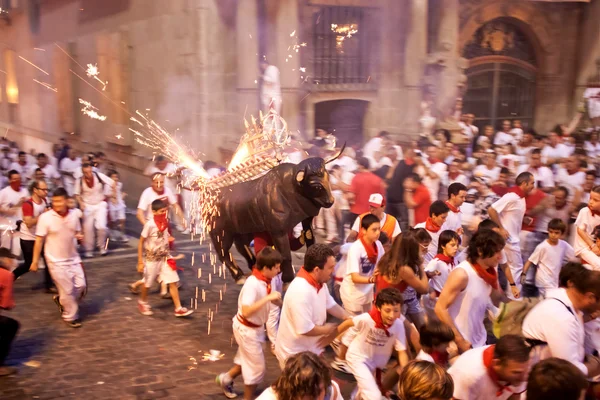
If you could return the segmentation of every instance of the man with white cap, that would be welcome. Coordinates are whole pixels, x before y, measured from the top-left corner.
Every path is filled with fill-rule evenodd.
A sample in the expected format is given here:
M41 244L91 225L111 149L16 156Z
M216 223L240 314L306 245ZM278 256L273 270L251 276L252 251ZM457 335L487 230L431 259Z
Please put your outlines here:
M364 213L358 216L352 226L351 230L345 242L353 242L358 239L360 239L360 228L362 220L365 215L373 214L380 219L381 231L385 233L393 241L401 232L399 224L396 218L384 212L385 206L385 201L382 194L378 193L372 193L369 198L369 207L370 209L368 213Z

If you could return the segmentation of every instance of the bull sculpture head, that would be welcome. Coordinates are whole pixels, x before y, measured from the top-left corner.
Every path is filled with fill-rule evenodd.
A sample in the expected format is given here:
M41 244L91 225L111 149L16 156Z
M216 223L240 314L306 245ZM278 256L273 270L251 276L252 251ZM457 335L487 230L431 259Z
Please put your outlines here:
M309 198L316 206L324 208L329 208L333 205L334 201L329 181L329 175L326 169L326 165L339 157L343 152L345 148L345 143L338 154L332 158L325 160L321 158L313 157L301 161L297 166L297 171L295 177L297 184L301 187L301 191L305 197Z

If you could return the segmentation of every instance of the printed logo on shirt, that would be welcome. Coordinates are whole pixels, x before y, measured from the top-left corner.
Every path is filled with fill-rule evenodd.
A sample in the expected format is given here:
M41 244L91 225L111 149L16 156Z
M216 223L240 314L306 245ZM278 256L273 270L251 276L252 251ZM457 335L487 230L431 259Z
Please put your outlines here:
M369 261L368 257L361 257L360 260L360 269L362 274L370 274L373 270L375 266Z
M366 344L379 347L384 347L390 339L385 333L383 329L374 328L370 328L366 338Z

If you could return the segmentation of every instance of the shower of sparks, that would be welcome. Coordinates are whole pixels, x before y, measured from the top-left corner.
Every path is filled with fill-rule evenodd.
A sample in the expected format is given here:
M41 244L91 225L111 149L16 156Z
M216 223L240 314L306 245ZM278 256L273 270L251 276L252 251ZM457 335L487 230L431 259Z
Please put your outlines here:
M45 74L49 76L50 74L44 70L28 60L21 56L18 57L24 61L37 69Z
M81 109L82 113L88 116L93 119L98 119L96 120L104 121L106 120L106 116L99 115L96 110L98 110L97 108L91 105L91 103L80 98L79 99L79 103L85 106Z
M117 134L116 136L115 134L116 139L120 140L124 138L123 137L121 134Z
M103 85L102 91L105 91L108 81L105 82L100 79L99 80L98 74L99 76L99 71L97 65L95 64L87 64L87 68L86 73L89 78L93 78L99 82Z
M291 32L293 33L290 34L290 37L294 37L296 32L295 30Z
M34 48L34 50L40 51L44 51L45 53L46 50L42 48Z
M33 79L33 81L43 86L52 91L57 92L57 89L52 87L50 84L43 82L40 81L36 79Z

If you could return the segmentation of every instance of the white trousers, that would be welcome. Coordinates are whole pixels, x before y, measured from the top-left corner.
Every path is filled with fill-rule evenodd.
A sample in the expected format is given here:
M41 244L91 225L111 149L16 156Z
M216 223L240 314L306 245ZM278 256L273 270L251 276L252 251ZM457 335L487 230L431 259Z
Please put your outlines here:
M50 274L58 290L60 302L64 310L62 316L65 321L73 321L78 319L78 304L86 287L86 282L84 273L80 258L73 259L59 262L54 262L47 259L48 266Z
M106 245L107 211L107 203L104 201L94 205L86 204L83 214L84 246L85 252L92 252L94 249L94 236L96 236L96 244L99 249L103 249Z
M356 361L351 358L347 359L347 363L357 383L358 388L357 399L365 400L378 399L376 400L382 399L382 394L378 386L374 375L374 371L367 365L365 363Z
M600 257L598 256L592 251L588 249L585 249L580 252L576 255L581 258L583 264L590 267L590 269L597 271L600 271Z
M256 385L262 382L266 369L265 359L262 346L264 339L264 329L248 327L239 322L234 316L233 325L233 329L234 337L238 345L238 350L234 358L234 363L241 366L243 380L245 385Z
M12 254L17 257L21 256L20 238L20 234L17 232L13 232L2 230L0 233L1 236L0 241L0 246L6 248L10 249Z
M510 270L517 288L522 291L520 279L523 269L523 262L521 254L520 244L506 243L504 250L506 255ZM516 300L513 295L509 285L507 285L506 295L512 300Z

